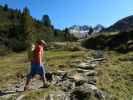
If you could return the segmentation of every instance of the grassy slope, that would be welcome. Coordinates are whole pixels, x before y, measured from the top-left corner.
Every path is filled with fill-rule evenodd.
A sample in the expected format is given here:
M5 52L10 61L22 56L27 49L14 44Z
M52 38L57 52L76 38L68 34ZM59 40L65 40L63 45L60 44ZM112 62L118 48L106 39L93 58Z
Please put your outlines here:
M30 65L27 61L26 58L27 56L25 52L24 53L20 53L20 54L15 53L9 54L9 55L5 57L1 57L0 60L0 67L1 71L0 76L0 89L2 86L6 86L6 84L1 84L6 82L8 85L11 81L11 84L17 77L18 76L25 76ZM77 52L61 51L48 51L45 53L44 60L46 61L45 65L46 63L46 69L49 70L54 70L59 69L58 66L63 64L65 68L66 67L67 67L68 62L69 62L73 59L80 57L81 58L83 56L84 52ZM7 81L8 79L8 83Z
M129 55L133 57L133 53L124 54L120 54L115 52L105 52L105 56L107 57L107 61L99 66L97 67L98 73L98 77L97 86L103 90L108 92L110 93L118 99L115 100L130 100L130 98L133 98L133 83L132 79L133 75L133 63L130 61L120 61L119 59L128 57ZM17 76L24 76L25 77L27 73L28 66L30 66L29 63L26 62L26 52L18 54L14 53L13 53L3 58L0 58L0 71L1 69L0 76L0 89L4 89L10 85L15 84L16 84L17 80L18 80ZM45 57L44 57L46 61L46 69L49 70L55 70L59 69L64 70L70 69L70 67L68 64L73 60L77 59L81 59L88 55L88 54L91 56L93 55L91 51L90 52L86 54L85 52L78 51L74 52L66 51L47 51L45 55L47 56ZM38 91L32 91L28 92L25 98L25 100L36 100L43 96L50 90L52 89L56 90L56 88L52 87L51 86L48 90ZM59 65L64 65L60 67Z
M24 53L13 53L8 55L4 57L0 57L0 86L0 90L5 90L6 88L16 84L19 80L23 80L23 78L25 78L28 71L30 67L29 68L30 64L26 61L27 54L26 56L26 52L22 52ZM82 59L84 57L85 53L85 52L76 51L78 52L63 51L46 51L44 59L46 61L45 66L46 64L46 70L49 71L54 71L58 69L63 70L71 69L70 68L68 64L73 60L78 59ZM52 91L58 89L58 87L56 88L52 86L51 87L45 90L39 91L34 92L36 91L27 92L25 97L24 100L38 100L45 95L52 89ZM13 98L9 98L9 100L15 100L16 97L11 97ZM62 65L64 66L59 66ZM1 97L0 100L2 99Z
M107 92L112 94L112 95L116 97L116 100L129 100L133 99L133 63L132 61L124 60L126 61L122 61L119 59L123 59L123 60L129 57L133 56L133 52L132 52L125 54L121 54L114 52L110 52L106 53L107 62L102 64L97 69L99 73L98 75L98 79L97 83L98 87Z

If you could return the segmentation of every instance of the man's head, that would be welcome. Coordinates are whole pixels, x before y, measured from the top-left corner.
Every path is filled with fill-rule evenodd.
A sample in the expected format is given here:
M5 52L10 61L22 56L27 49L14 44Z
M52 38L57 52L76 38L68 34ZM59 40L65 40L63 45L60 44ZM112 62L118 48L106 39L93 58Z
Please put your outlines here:
M44 46L42 47L46 47L47 44L46 43L44 40L39 40L38 39L37 44Z

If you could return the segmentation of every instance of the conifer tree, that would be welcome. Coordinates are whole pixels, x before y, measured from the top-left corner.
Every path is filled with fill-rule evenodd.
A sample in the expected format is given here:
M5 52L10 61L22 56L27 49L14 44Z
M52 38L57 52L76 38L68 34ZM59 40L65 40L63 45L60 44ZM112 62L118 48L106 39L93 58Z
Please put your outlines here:
M6 3L4 6L4 10L7 11L8 9L8 5Z
M48 15L44 15L42 19L42 21L43 25L47 27L51 27L52 25L51 26L51 21Z
M33 30L32 32L33 28L33 21L31 16L30 15L29 9L26 7L25 7L22 14L21 19L21 28L20 26L21 30L21 33L23 37L22 36L22 40L24 40L26 45L28 46L32 43L33 39Z

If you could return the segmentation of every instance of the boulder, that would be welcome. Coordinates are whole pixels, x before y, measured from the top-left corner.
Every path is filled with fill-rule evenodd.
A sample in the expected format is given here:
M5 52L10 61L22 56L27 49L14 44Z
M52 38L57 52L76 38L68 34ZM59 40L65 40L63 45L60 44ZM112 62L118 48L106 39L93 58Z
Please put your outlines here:
M59 91L54 92L49 94L40 100L70 100L70 94L59 90Z
M88 70L92 69L92 70L97 66L93 64L94 65L87 63L83 62L79 64L78 63L77 68L84 69L88 69Z
M80 86L75 88L71 93L71 97L70 95L71 100L105 100L103 95L102 91L99 91L95 85L84 83L84 84Z
M63 91L68 92L75 88L75 82L74 82L70 80L67 80L62 82L61 81L60 85Z
M84 75L87 76L96 76L97 74L98 73L94 70L89 70L88 72L84 72Z

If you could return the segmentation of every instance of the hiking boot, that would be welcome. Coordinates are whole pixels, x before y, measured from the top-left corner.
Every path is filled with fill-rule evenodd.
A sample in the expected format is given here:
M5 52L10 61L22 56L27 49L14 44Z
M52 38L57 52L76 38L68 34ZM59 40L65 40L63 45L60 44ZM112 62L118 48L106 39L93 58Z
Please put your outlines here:
M31 88L27 86L25 86L24 89L24 91L28 91L32 89Z

